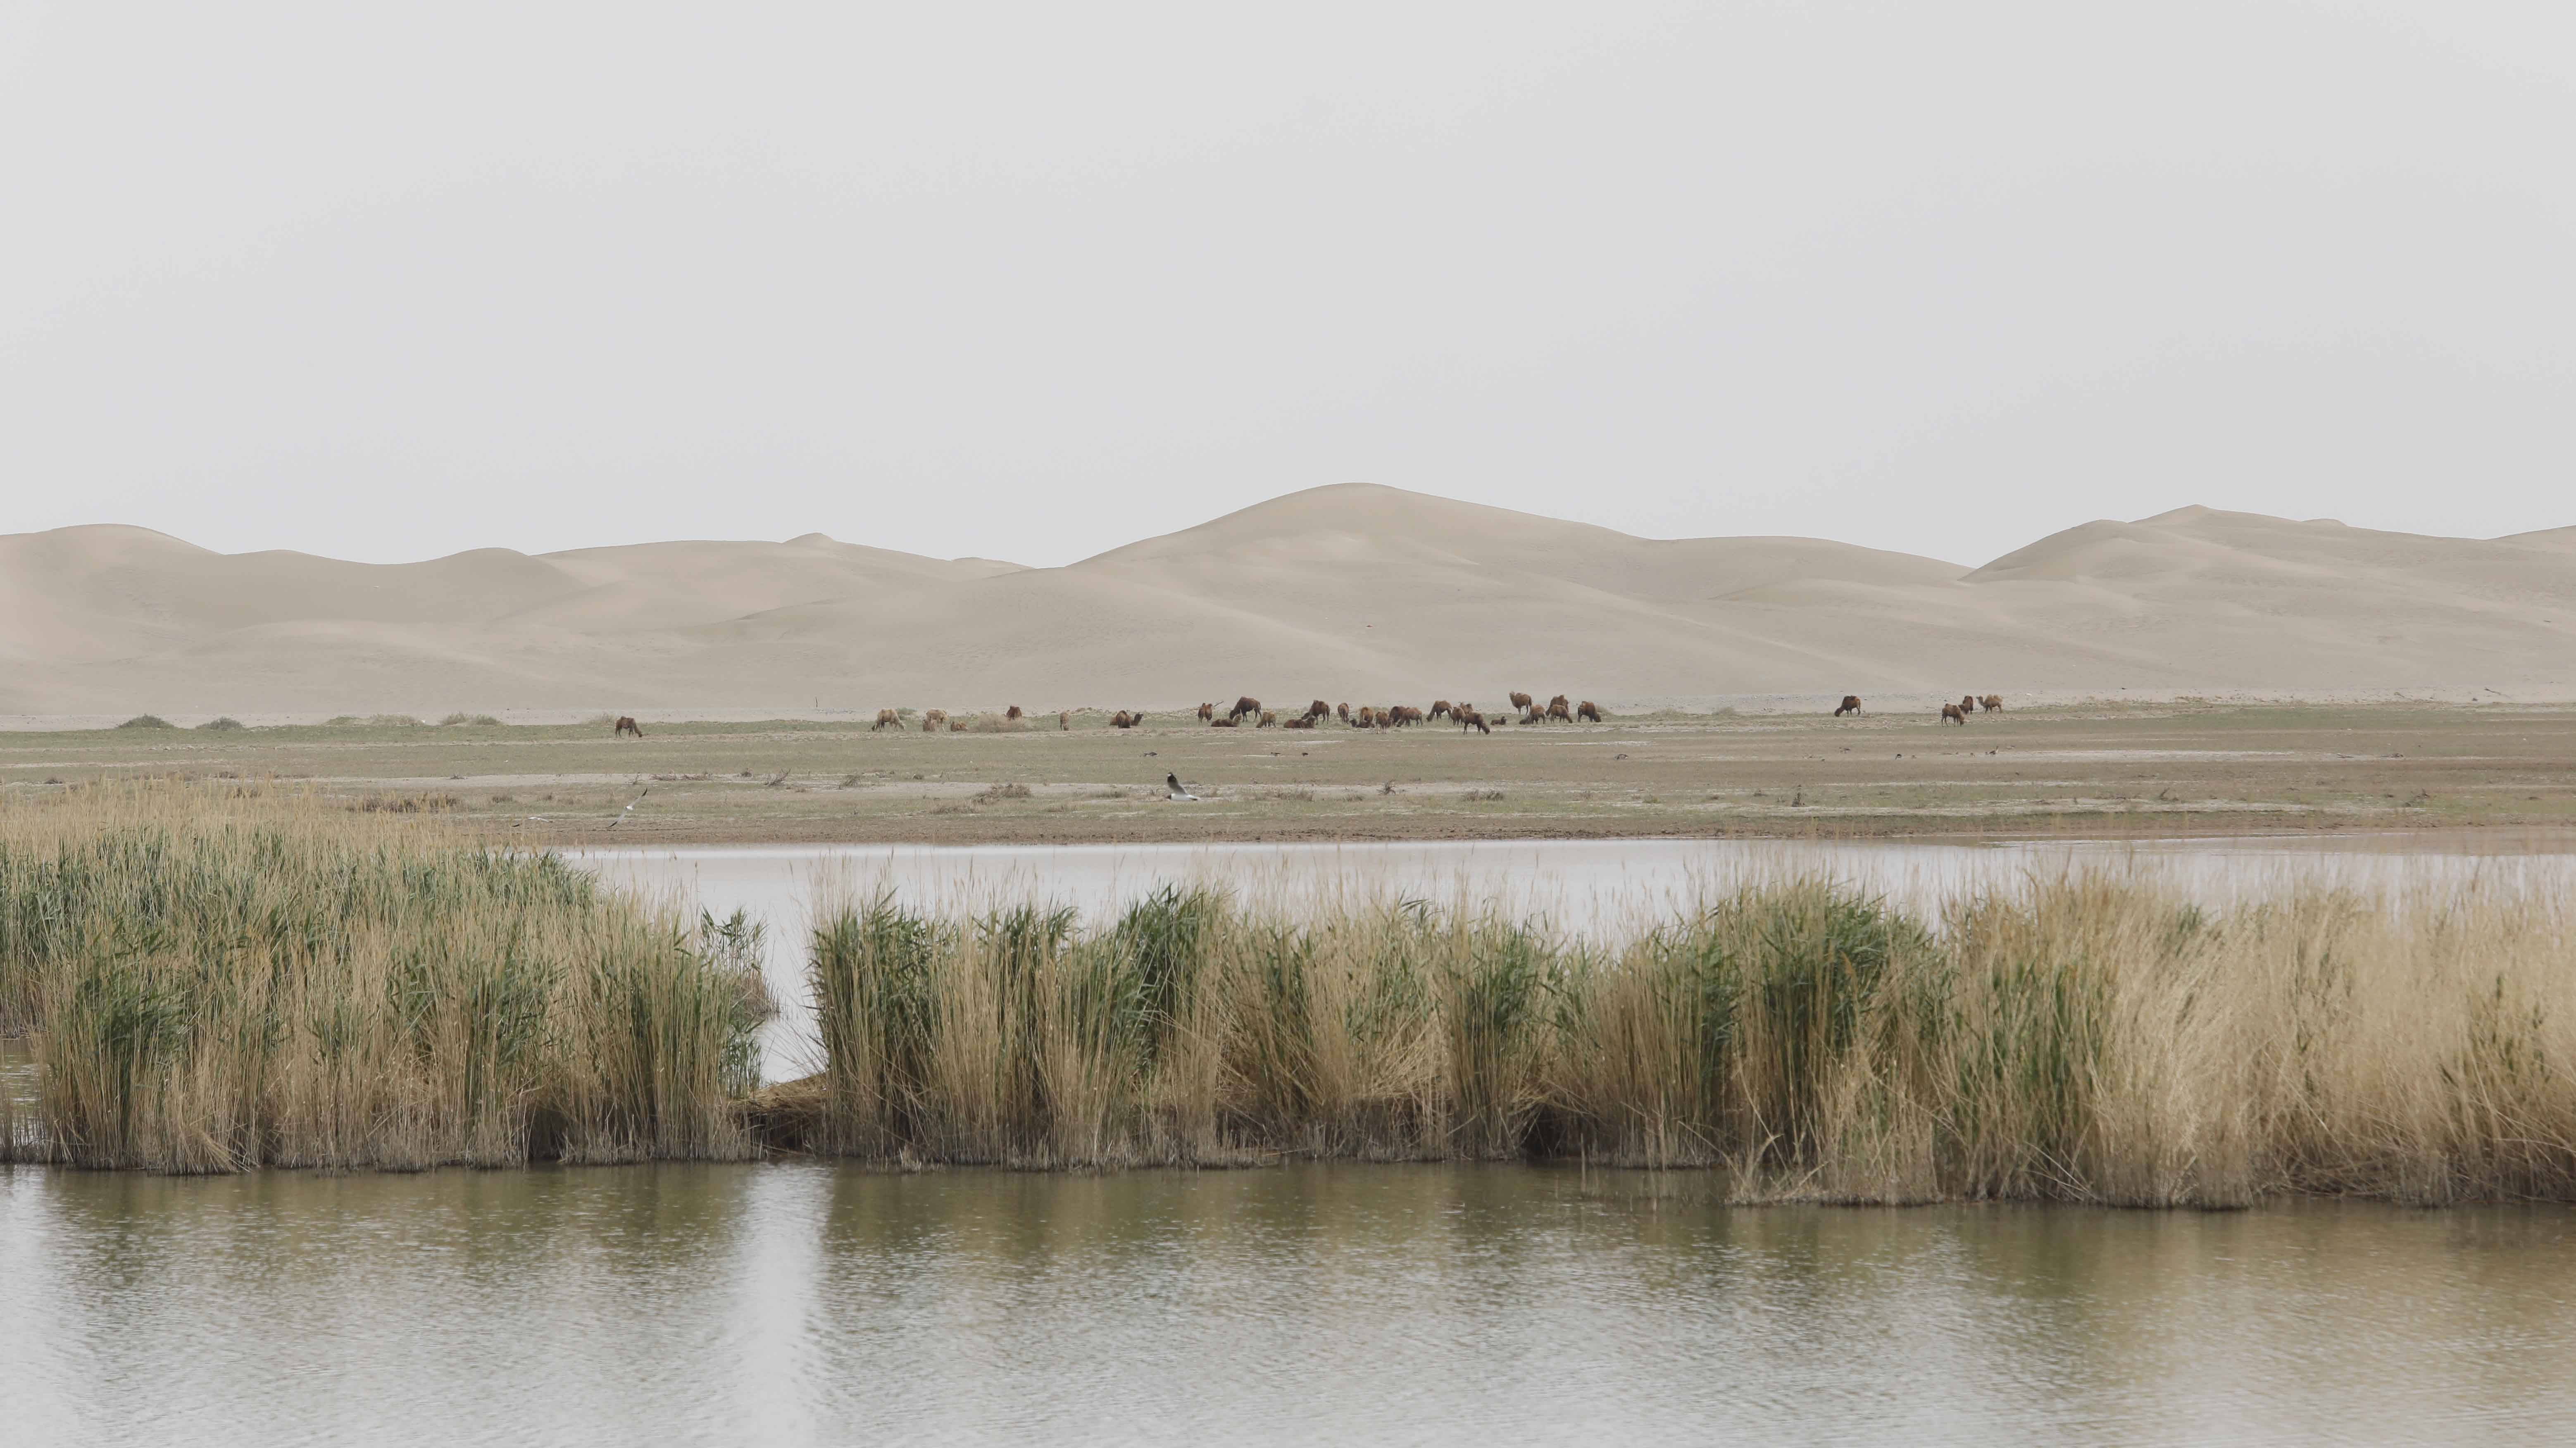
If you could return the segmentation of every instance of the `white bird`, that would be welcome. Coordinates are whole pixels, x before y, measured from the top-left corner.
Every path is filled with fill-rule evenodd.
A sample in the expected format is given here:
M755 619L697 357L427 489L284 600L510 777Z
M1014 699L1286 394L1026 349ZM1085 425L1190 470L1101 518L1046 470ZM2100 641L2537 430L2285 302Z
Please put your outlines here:
M1187 790L1177 778L1176 773L1167 773L1166 780L1169 798L1174 801L1196 801L1200 798Z
M612 830L638 806L649 793L649 787L625 807L617 818L612 820L608 828Z

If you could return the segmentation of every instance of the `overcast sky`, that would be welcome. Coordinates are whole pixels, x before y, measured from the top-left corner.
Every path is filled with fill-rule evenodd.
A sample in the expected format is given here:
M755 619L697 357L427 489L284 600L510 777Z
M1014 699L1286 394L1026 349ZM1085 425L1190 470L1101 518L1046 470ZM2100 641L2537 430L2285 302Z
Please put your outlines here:
M2192 503L2470 536L2576 523L2576 6L2425 3L2046 4L1000 7L0 5L0 533L103 520L148 525L227 552L278 546L372 560L692 537L832 536L913 551L1059 563L1319 482L1373 481L1661 535L1809 533L1976 564L2062 526Z

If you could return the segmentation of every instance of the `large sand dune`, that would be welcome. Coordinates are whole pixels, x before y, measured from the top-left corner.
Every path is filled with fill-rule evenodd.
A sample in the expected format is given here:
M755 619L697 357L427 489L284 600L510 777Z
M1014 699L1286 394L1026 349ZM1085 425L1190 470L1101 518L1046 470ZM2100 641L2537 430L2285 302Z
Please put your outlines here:
M2228 692L2318 696L2497 689L2516 699L2576 697L2576 527L2483 541L2428 537L2190 508L2131 523L2096 521L2043 539L1980 568L1796 537L1642 540L1610 530L1374 486L1315 488L1057 569L920 557L807 536L782 543L678 542L532 556L493 548L405 566L358 564L283 552L223 556L141 528L100 526L0 537L0 712L40 716L129 712L273 714L531 708L981 707L998 704L1169 707L1249 691L1280 702L1461 696L1492 701L1514 686L1623 703L1785 696Z

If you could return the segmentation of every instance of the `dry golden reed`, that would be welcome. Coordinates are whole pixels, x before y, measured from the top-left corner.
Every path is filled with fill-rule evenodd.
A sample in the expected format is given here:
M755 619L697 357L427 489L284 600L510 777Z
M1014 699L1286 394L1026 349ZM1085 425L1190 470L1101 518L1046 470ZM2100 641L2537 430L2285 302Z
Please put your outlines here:
M1167 888L1090 933L1066 910L918 911L885 894L824 912L810 955L826 1069L811 1086L802 1134L817 1148L878 1158L1052 1166L1235 1162L1279 1152L1369 1158L1545 1158L1727 1171L1745 1196L1888 1202L2002 1198L2224 1207L2283 1192L2367 1194L2417 1202L2576 1197L2576 926L2554 895L2463 887L2394 899L2309 886L2213 911L2135 877L2072 874L1958 897L1924 921L1819 879L1745 887L1617 941L1559 938L1525 921L1414 902L1259 910L1206 891Z
M0 1121L0 1149L24 1158L169 1171L230 1171L266 1165L392 1168L747 1154L737 1098L756 1084L755 1032L766 1000L722 935L611 894L553 856L482 849L421 820L361 817L310 798L162 782L88 788L0 810L0 1033L31 1036L35 1097Z

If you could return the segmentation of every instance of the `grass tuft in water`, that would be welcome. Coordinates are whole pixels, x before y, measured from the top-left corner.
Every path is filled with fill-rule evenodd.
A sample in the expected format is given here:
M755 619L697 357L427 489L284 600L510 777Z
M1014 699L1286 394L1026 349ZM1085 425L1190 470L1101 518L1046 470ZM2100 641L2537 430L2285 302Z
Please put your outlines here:
M556 857L477 849L426 825L361 818L310 800L150 783L99 787L0 813L0 1032L31 1036L36 1098L6 1134L14 1155L96 1166L202 1173L270 1165L411 1168L448 1164L739 1156L750 1150L735 1099L756 1087L755 1031L770 1007L755 981L756 934L743 921L686 923L607 893Z

